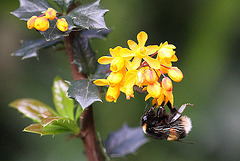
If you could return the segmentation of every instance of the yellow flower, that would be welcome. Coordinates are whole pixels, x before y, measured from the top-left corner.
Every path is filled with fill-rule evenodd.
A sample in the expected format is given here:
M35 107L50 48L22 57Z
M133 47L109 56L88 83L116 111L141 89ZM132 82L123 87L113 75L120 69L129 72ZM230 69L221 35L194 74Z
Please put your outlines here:
M180 82L183 78L183 74L179 68L175 67L170 67L172 68L168 70L168 74L171 79L176 82Z
M160 67L160 66L159 62L155 59L151 58L152 57L148 56L156 52L159 48L157 45L152 45L145 47L145 44L148 38L148 36L145 32L141 31L137 36L138 44L131 40L127 40L129 41L127 42L130 49L134 52L135 56L132 62L132 69L136 69L140 66L142 58L143 59L149 64L150 68L151 67L155 69L159 69Z
M35 20L39 17L35 16L32 16L27 22L27 26L29 29L33 29L34 28Z
M57 22L57 27L60 31L64 32L68 30L68 24L65 18L60 18L62 19L58 19Z
M171 44L168 44L167 40L166 42L162 44L161 42L158 52L158 57L159 55L160 59L164 59L166 58L170 59L174 57L175 53L174 49L177 48L173 45Z
M111 85L108 89L105 97L106 101L111 102L113 101L116 102L118 97L119 97L120 93L120 87L118 86L111 87Z
M54 20L56 17L56 10L55 10L52 8L48 8L48 9L45 14L47 16L45 17L51 20Z
M147 68L149 69L145 70L144 75L145 78L149 85L150 83L151 85L155 83L157 80L158 82L158 77L155 72L156 71L151 70L153 69Z
M118 46L113 49L110 48L109 50L112 57L108 56L104 56L98 59L98 62L101 64L111 64L110 66L110 70L114 72L117 72L121 70L122 68L127 67L127 69L131 69L130 60L132 58L133 54L131 51L125 48L123 48L119 46Z
M36 19L34 25L34 27L38 30L42 31L46 31L49 27L49 22L47 18L45 17L40 17Z

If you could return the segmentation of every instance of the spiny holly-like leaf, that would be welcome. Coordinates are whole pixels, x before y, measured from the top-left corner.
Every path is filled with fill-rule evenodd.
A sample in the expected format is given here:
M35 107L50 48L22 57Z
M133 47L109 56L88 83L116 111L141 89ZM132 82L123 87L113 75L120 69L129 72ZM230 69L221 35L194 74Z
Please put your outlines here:
M97 0L96 2L86 5L82 5L76 8L67 15L71 16L75 25L78 26L82 28L91 29L102 29L107 28L104 19L104 15L108 10L100 6L100 0Z
M49 7L52 7L44 0L19 0L20 2L20 7L16 10L12 12L13 15L21 19L26 21L31 18L31 17L35 15L38 16L42 14L42 11L46 11Z
M74 120L74 100L69 98L67 95L67 92L69 85L65 82L59 77L56 77L54 80L52 89L53 97L54 104L56 109L60 116L62 116L66 118L71 118L69 119Z
M97 65L97 69L94 75L91 76L91 79L95 80L96 79L105 79L110 73L111 72L106 72L110 70L110 64L105 65L99 64Z
M92 74L95 72L96 66L96 60L95 55L96 55L91 48L90 41L90 39L95 38L97 38L102 39L106 37L109 32L109 30L107 29L101 30L97 30L93 29L87 30L85 29L80 32L80 35L76 35L73 39L72 48L74 60L73 62L78 68L79 72L83 73L87 75Z
M61 7L62 11L66 12L70 7L74 1L75 0L49 0L47 1L52 1L56 3L59 7L60 9Z
M38 133L36 134L45 135L55 135L64 133L71 132L75 134L77 134L81 131L80 130L77 124L73 121L69 119L61 117L49 117L44 119L43 119L41 123L39 124L32 124L24 129L25 132Z
M73 24L71 17L64 15L58 18L65 18L68 24L68 30L65 32L60 31L57 27L56 25L57 21L56 19L55 19L51 21L49 21L49 26L51 27L45 31L40 31L40 33L44 36L47 41L52 41L65 36L68 36L69 34L75 26Z
M101 100L99 96L100 95L97 87L92 82L87 79L83 79L79 80L75 80L70 82L70 86L68 90L69 97L73 98L80 104L83 109L83 110L89 106L93 103L97 101L101 101Z
M22 56L22 59L25 59L33 57L38 57L38 52L40 49L52 46L61 41L63 39L59 39L52 41L47 41L44 39L37 39L39 40L23 41L22 47L11 55L14 56Z
M131 128L127 127L129 126L125 124L121 129L117 131L110 134L109 135L106 141L104 142L104 146L108 155L112 158L113 157L122 157L128 154L133 153L141 146L147 142L148 141L143 132L141 127Z
M50 107L37 100L33 99L18 99L9 104L11 108L12 107L15 108L22 113L27 117L37 122L41 122L42 119L48 117L53 116L57 116L56 112Z

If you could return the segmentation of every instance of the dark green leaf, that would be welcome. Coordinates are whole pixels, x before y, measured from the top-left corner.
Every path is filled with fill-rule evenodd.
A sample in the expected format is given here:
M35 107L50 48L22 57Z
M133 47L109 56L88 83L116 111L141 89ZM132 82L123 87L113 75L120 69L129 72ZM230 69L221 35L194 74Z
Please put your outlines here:
M27 117L37 122L41 122L42 119L47 117L56 116L58 116L57 115L54 110L50 107L37 100L33 99L19 99L9 104L11 108L12 107L15 108L22 113Z
M22 47L11 55L14 56L22 56L22 59L25 59L33 57L38 57L38 50L40 50L40 49L52 46L61 41L61 39L59 39L52 41L47 41L44 39L37 39L39 40L23 41Z
M66 12L70 7L74 1L75 0L50 0L53 1L59 6L60 9L61 7L62 11Z
M95 38L97 38L102 39L106 37L109 32L110 31L106 29L102 30L97 30L93 29L87 30L85 29L80 32L80 35L76 35L73 39L72 48L74 60L73 62L78 68L79 72L83 73L87 75L94 73L96 68L96 60L95 55L96 55L91 48L90 43L90 39Z
M99 99L99 95L100 95L97 87L92 82L87 79L83 79L81 80L75 80L70 82L70 86L68 90L69 97L73 98L80 104L83 109L83 110L89 106L93 103L97 101L101 101L100 97Z
M91 29L103 29L107 28L104 19L104 15L108 10L100 6L100 0L97 0L96 2L86 5L82 5L76 8L67 15L71 16L75 25L78 26L82 28Z
M143 132L141 127L131 128L127 127L129 126L125 124L121 129L117 131L110 134L109 135L106 141L104 142L104 146L108 155L112 158L113 157L122 157L128 154L133 153L141 146L147 142L148 141Z
M64 133L71 132L75 134L78 134L80 131L79 127L77 126L76 122L73 121L69 119L60 117L49 117L42 120L41 124L33 124L25 128L24 131L27 132L35 133L43 135L55 135Z
M52 7L44 0L19 0L20 2L20 7L16 10L12 12L13 15L21 19L26 21L30 18L35 15L36 16L38 16L42 14L42 11L46 11L49 7Z
M96 79L106 79L106 77L111 73L107 71L111 70L110 69L110 64L106 65L98 64L97 67L96 73L95 74L91 76L91 79L95 80Z
M54 104L56 109L60 116L62 116L69 119L74 120L74 100L69 98L67 95L67 92L69 85L65 82L59 77L56 77L54 80L52 89L53 97Z
M73 24L71 17L64 15L58 18L65 18L68 24L68 30L65 32L60 31L57 27L56 25L57 21L56 19L55 19L51 21L49 21L49 26L51 27L45 31L40 31L40 33L44 36L47 41L52 41L65 36L68 36L69 34L75 26Z

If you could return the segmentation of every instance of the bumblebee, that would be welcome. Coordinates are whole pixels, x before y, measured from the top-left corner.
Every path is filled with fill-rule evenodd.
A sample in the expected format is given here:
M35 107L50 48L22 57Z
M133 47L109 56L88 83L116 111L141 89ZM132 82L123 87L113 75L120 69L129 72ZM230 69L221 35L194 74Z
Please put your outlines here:
M148 110L148 111L144 113L141 119L141 123L143 131L145 134L156 139L161 140L178 141L183 138L187 136L187 135L190 131L192 127L192 123L190 118L186 116L181 116L182 112L183 112L187 105L189 105L193 106L192 104L186 103L188 104L183 104L178 110L175 108L171 107L171 104L167 104L170 109L170 114L167 114L164 108L165 102L163 102L161 106L157 107L155 105ZM156 111L155 113L155 109L157 109Z

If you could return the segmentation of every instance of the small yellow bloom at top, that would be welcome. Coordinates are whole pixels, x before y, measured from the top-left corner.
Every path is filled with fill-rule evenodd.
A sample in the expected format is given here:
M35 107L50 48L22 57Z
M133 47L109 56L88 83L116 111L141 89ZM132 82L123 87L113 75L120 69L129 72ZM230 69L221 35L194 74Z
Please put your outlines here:
M27 26L29 29L33 29L34 28L35 20L39 17L35 16L32 16L27 22Z
M166 58L171 59L175 53L174 49L176 48L174 45L170 44L168 44L167 40L166 42L162 44L161 42L158 52L159 57L162 59Z
M68 30L68 24L65 18L60 18L62 19L58 19L57 22L57 27L60 31L64 32Z
M40 17L36 19L34 25L34 27L38 30L42 31L46 31L49 27L49 22L47 18L45 17Z
M52 8L48 8L48 9L45 14L47 16L45 17L51 20L54 20L56 17L56 10L55 10Z
M183 74L180 69L176 67L171 67L173 68L169 69L168 74L171 79L176 82L180 82L183 78Z
M153 54L160 48L156 45L150 45L146 47L145 48L145 44L148 38L148 35L143 31L141 31L137 36L138 44L135 42L131 40L128 40L127 42L130 49L134 52L135 56L132 62L132 68L133 70L137 69L140 65L141 64L141 60L144 59L149 65L151 67L155 69L159 69L160 67L160 66L159 62L155 59L150 57L149 55Z

